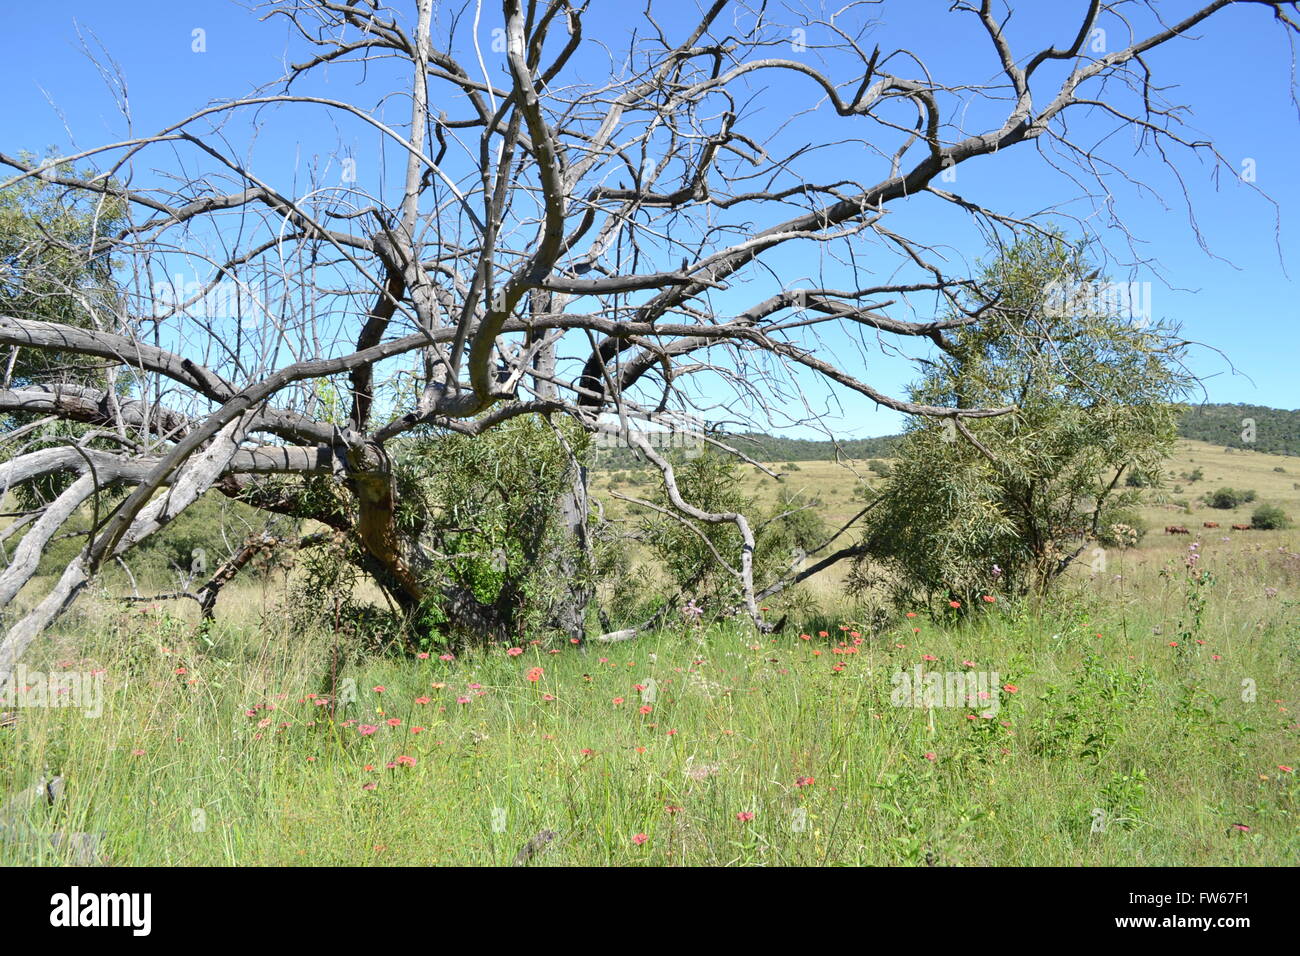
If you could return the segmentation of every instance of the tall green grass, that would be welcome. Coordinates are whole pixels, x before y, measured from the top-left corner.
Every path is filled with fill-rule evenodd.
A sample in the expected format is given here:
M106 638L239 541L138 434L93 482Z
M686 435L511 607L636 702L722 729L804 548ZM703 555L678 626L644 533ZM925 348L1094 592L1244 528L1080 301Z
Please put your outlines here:
M349 656L330 633L299 637L246 618L202 635L163 608L103 608L74 620L27 665L55 670L105 669L105 712L94 720L71 708L25 708L16 726L0 731L0 790L13 793L49 773L65 776L66 798L30 818L43 831L102 831L107 862L126 865L399 864L507 864L543 830L556 834L533 862L556 865L723 865L970 864L1127 865L1294 864L1300 856L1296 774L1279 768L1300 765L1296 692L1300 671L1299 558L1276 538L1251 545L1203 548L1212 584L1189 586L1182 549L1078 580L1042 606L987 604L951 621L899 615L879 632L862 629L847 609L770 638L733 624L700 629L682 623L631 643L578 647L525 643L516 656L500 645L452 660ZM921 663L927 672L997 671L999 712L991 719L977 714L987 705L921 708L892 704L893 676ZM63 863L48 845L0 842L0 864ZM310 697L353 688L356 700L323 704Z

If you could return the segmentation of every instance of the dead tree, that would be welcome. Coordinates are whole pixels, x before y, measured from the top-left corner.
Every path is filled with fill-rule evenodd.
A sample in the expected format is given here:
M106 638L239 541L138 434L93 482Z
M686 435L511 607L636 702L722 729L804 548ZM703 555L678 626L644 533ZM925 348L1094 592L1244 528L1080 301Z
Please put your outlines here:
M967 80L948 79L905 48L885 49L868 41L880 7L851 4L833 15L779 23L765 4L714 0L689 22L648 5L624 5L622 33L586 36L587 2L508 0L435 11L433 0L272 0L262 18L291 25L290 69L250 94L220 100L162 129L42 162L0 152L11 174L0 190L30 179L126 208L126 224L99 231L68 253L119 260L120 295L84 303L87 321L63 324L17 314L0 316L0 349L68 354L105 372L102 389L54 370L40 380L0 382L0 411L18 424L4 437L0 489L62 474L62 490L28 522L0 578L0 610L31 580L41 551L75 513L99 502L106 488L127 488L43 601L7 626L0 647L0 688L27 647L97 573L212 489L321 521L354 539L395 601L414 608L426 597L420 561L394 524L393 447L418 428L478 435L518 415L568 416L588 429L664 420L676 412L779 423L819 419L815 388L855 393L892 410L967 423L1013 409L920 406L883 393L867 381L867 356L882 348L947 346L946 330L985 318L959 309L974 281L942 252L949 214L1003 238L1040 228L1036 220L988 208L947 188L949 169L1036 145L1044 163L1072 163L1073 191L1107 201L1104 177L1121 168L1101 130L1129 130L1158 159L1197 154L1231 167L1204 139L1184 133L1182 105L1168 101L1147 60L1153 50L1212 30L1225 9L1240 5L1294 37L1296 4L1266 0L1213 0L1165 17L1156 2L1090 0L1061 13L1059 35L1030 50L1012 50L1008 5L960 0L950 7L987 51L990 68ZM274 478L331 475L353 503L348 514L316 514ZM288 156L247 162L255 133L291 129L306 153L330 158L304 174ZM95 437L31 448L25 423L41 418L82 423ZM793 117L759 109L776 86L800 98L819 135L810 143ZM934 234L891 229L890 212L910 206L935 209ZM684 521L735 521L745 538L744 516L704 513L673 493L671 467L657 460ZM576 534L588 519L581 473L562 511ZM752 614L755 588L744 555L733 559ZM369 144L359 155L338 148L334 129ZM1124 41L1100 51L1094 37L1102 29ZM582 594L569 625L580 629Z

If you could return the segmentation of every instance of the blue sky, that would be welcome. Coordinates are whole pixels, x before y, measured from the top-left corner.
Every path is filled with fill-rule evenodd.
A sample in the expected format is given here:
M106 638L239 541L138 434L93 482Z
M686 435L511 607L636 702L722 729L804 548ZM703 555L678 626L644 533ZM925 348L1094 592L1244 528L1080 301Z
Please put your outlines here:
M1209 256L1196 244L1177 181L1156 163L1112 144L1111 158L1129 156L1124 171L1162 191L1165 202L1113 178L1110 185L1126 225L1143 242L1142 254L1157 259L1167 284L1148 270L1112 273L1119 280L1152 281L1153 314L1183 323L1185 336L1213 347L1192 352L1192 369L1204 378L1208 401L1300 406L1295 363L1300 351L1300 263L1294 240L1300 193L1294 157L1300 152L1300 122L1290 96L1290 51L1264 9L1229 9L1199 31L1200 41L1179 41L1150 58L1171 99L1194 106L1189 122L1239 168L1252 161L1257 185L1277 203L1278 211L1239 180L1220 174L1185 153L1174 153L1203 234L1217 258ZM285 22L259 24L248 10L223 0L190 0L184 3L131 0L48 0L40 4L11 5L0 41L0 80L8 93L0 131L4 152L93 146L124 136L127 128L110 93L79 48L78 24L87 42L101 42L123 70L136 133L152 132L212 100L236 96L280 73L288 39ZM993 78L997 67L986 37L972 29L973 20L950 16L948 0L909 0L872 8L882 22L872 42L915 50L941 79L978 82ZM1057 204L1080 216L1093 210L1030 146L961 166L951 190L1017 216ZM1027 53L1048 42L1067 43L1085 5L1081 0L1020 2L1009 33L1016 50ZM293 180L319 145L319 128L272 126L255 146L234 141L239 148L257 149L262 169L278 169L282 180ZM848 399L834 417L836 432L869 436L898 430L900 417ZM902 393L915 370L899 358L869 352L861 357L860 376L894 395ZM814 99L813 88L784 80L763 90L750 109L783 118ZM957 224L945 236L945 255L969 262L985 253L974 232ZM933 229L943 214L920 205L899 214L893 228ZM616 26L623 4L596 0L587 35ZM827 127L816 113L793 125L788 136L810 140ZM693 2L656 3L668 28L696 9ZM339 130L337 142L366 149L365 129ZM804 265L796 253L775 263L796 276ZM192 53L192 29L206 31L206 53ZM1187 2L1160 5L1170 20L1190 9ZM1127 251L1113 232L1106 236L1117 252ZM598 71L598 58L583 64Z

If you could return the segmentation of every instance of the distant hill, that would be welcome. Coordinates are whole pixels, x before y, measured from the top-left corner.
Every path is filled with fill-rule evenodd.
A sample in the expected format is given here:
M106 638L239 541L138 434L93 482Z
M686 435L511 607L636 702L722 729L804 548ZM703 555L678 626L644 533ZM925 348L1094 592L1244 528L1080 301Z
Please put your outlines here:
M719 435L718 439L741 451L753 459L768 462L834 460L838 457L855 459L890 458L901 435L836 441L791 438L754 432Z
M1279 455L1300 456L1300 410L1284 410L1245 404L1207 404L1190 407L1179 425L1180 437L1238 449L1248 449ZM1254 441L1247 441L1243 434L1248 437L1246 419L1254 422Z
M892 457L899 436L890 436L839 441L803 439L764 434L759 432L727 433L713 433L717 440L736 449L752 459L765 462L829 461L838 458L863 459ZM605 469L636 467L643 463L627 448L600 450L595 461L595 467Z
M1284 410L1244 404L1205 404L1189 407L1179 424L1178 433L1180 437L1238 449L1247 449L1279 455L1300 456L1300 410ZM839 441L802 439L753 432L717 434L718 439L736 448L755 460L773 462L828 461L841 457L863 459L892 457L901 435ZM638 463L634 455L625 449L603 453L596 467L620 468L635 467ZM1246 420L1254 421L1254 442L1245 440Z

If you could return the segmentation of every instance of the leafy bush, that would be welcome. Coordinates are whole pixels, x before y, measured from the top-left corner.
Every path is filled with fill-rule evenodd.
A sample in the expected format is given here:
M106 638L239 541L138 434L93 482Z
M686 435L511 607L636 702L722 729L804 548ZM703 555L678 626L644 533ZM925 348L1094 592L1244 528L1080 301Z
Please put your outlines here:
M1229 487L1221 487L1206 497L1206 503L1212 508L1228 510L1236 508L1245 503L1254 502L1257 493L1253 490L1240 490Z
M1269 504L1262 504L1253 512L1251 524L1253 528L1264 530L1280 530L1290 527L1290 520L1281 507Z

